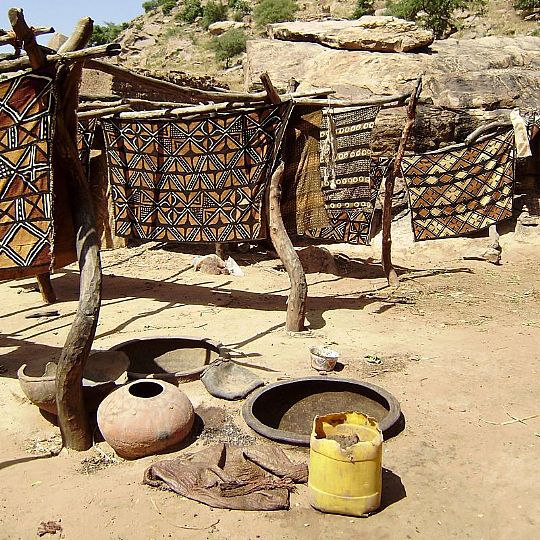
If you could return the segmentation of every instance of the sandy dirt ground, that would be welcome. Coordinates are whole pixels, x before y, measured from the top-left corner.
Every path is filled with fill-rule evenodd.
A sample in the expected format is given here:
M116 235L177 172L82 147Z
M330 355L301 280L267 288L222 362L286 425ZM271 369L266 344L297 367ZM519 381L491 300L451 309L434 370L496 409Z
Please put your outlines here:
M244 277L203 275L189 267L194 254L153 245L103 252L103 304L94 349L99 350L138 336L183 335L214 338L244 353L242 361L266 381L316 374L310 369L308 347L314 344L327 344L340 351L344 370L329 376L363 379L384 387L399 399L407 424L402 433L384 443L383 509L367 519L318 513L309 506L305 485L292 494L290 511L254 513L213 509L141 483L145 467L163 457L154 456L132 461L116 460L104 441L86 453L66 452L48 458L46 451L58 447L59 431L23 397L15 373L23 362L35 367L57 358L76 310L78 274L74 267L55 274L53 282L59 298L57 318L26 318L44 307L32 280L0 283L0 539L35 539L40 521L59 521L66 539L302 539L329 538L410 539L414 538L537 539L540 528L540 484L538 474L540 415L522 422L509 420L540 414L539 386L540 316L540 271L538 265L539 243L517 243L509 234L501 239L504 248L501 266L461 258L471 240L441 241L397 248L394 257L401 275L401 287L394 292L385 287L375 247L335 246L331 250L339 256L338 274L309 273L308 333L289 336L284 330L288 278L271 255L260 252L233 255L246 272ZM199 380L181 386L195 406L222 406L241 430L253 435L240 416L241 403L221 401L208 395ZM289 457L307 462L307 450L284 446ZM186 449L191 452L203 446L197 440ZM376 355L382 363L368 362Z

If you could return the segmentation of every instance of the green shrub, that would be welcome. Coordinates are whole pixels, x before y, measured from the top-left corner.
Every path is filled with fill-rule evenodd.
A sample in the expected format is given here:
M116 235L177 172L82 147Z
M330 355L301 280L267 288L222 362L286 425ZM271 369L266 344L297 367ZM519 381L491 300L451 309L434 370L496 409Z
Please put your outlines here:
M105 25L96 25L94 26L92 35L89 41L89 45L100 45L114 42L118 37L121 32L126 29L130 25L127 23L123 23L117 24L110 22L105 22Z
M203 13L203 9L200 0L185 0L183 7L178 16L179 19L184 21L188 23L193 23L198 17L202 17Z
M147 12L161 8L163 13L168 16L172 10L177 4L177 0L148 0L141 5L146 13Z
M352 18L357 19L365 15L370 15L374 13L373 0L357 0L355 11L353 13Z
M145 12L146 13L150 11L154 10L158 8L158 1L156 0L148 0L150 1L143 2L142 6Z
M238 22L242 20L244 16L248 15L252 13L252 8L250 4L245 0L228 0L228 7L232 10L233 14L233 19Z
M518 10L522 10L526 11L530 10L539 9L540 7L540 0L514 0L513 5L514 8Z
M298 7L298 6L295 0L260 0L254 10L254 19L259 26L264 26L271 23L293 20Z
M226 66L228 68L230 59L246 50L246 35L243 30L237 29L231 29L218 37L213 38L210 43L210 47L214 52L217 60L221 62L224 61Z
M208 28L212 23L225 20L227 19L227 12L228 10L227 5L223 4L219 1L209 0L203 9L203 14L201 24L204 29L208 29Z
M445 37L453 27L453 15L455 10L460 9L473 9L481 10L485 5L487 0L388 0L386 12L390 15L409 20L416 20L421 12L423 17L419 21L426 27L432 30L437 38Z

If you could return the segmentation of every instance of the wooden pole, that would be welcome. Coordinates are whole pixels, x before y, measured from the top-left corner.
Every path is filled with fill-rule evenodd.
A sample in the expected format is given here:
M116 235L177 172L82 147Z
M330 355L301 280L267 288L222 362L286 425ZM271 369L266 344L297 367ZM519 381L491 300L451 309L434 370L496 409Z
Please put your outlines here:
M281 186L284 176L284 164L281 162L271 178L267 201L270 237L276 251L288 274L291 286L287 306L286 330L292 332L299 332L305 329L304 325L308 287L303 267L285 228L281 212ZM266 71L260 77L266 92L268 101L275 104L281 103L281 98L278 94ZM275 140L276 147L280 146L281 140Z
M270 237L277 253L287 272L291 283L291 288L287 304L286 330L292 332L299 332L305 329L304 325L308 287L303 267L285 228L280 210L281 186L284 175L284 165L282 162L271 177L268 199L269 215L269 227Z
M107 56L108 57L115 56L119 54L121 50L120 45L116 44L107 44L88 48L87 49L71 52L51 54L44 56L47 63L58 62L75 62L82 59L94 58ZM32 63L29 57L20 57L15 59L2 61L0 63L0 72L11 72L32 67ZM38 50L43 51L38 45Z
M394 190L395 178L399 174L402 160L409 135L415 120L417 102L422 88L422 79L418 78L416 86L410 97L407 109L407 119L403 129L395 159L393 164L386 179L385 186L385 194L383 207L382 226L382 261L383 269L389 285L395 287L399 286L399 280L391 259L391 233L392 211L392 201Z
M46 64L45 55L37 43L33 31L28 26L24 18L23 11L21 8L9 8L8 13L9 21L18 40L21 41L26 52L31 66L33 69L37 69Z
M16 39L22 43L27 55L32 68L37 69L43 66L46 62L45 56L40 48L37 44L33 31L28 26L24 18L23 10L19 8L11 8L8 12L9 19L13 29L13 33ZM50 273L46 272L37 276L38 287L42 296L43 301L48 304L56 302L56 296L50 278Z
M15 45L18 40L19 40L16 35L13 31L5 31L0 29L0 45L11 44ZM54 33L55 29L52 27L34 27L31 29L34 36L42 35L47 34Z
M69 449L86 450L92 446L92 436L86 412L82 389L82 377L84 366L89 354L95 334L101 302L101 266L99 252L99 243L96 231L95 219L88 184L78 154L76 143L76 112L79 86L82 72L82 64L59 66L57 77L57 91L58 101L55 136L53 146L53 156L56 174L61 174L67 176L76 234L76 243L80 272L80 287L78 308L60 357L56 378L56 396L59 423L64 446ZM70 41L72 49L82 49L92 31L92 21L88 17L80 22Z
M50 278L50 273L46 272L48 273L39 274L36 276L40 292L45 303L52 304L56 302L57 298L53 287Z

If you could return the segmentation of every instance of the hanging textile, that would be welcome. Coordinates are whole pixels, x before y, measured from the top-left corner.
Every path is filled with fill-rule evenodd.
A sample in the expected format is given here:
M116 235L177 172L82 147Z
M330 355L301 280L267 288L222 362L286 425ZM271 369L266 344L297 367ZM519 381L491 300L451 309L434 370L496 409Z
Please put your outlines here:
M92 146L97 122L97 118L91 118L89 119L79 120L77 123L77 148L79 153L79 157L88 178L88 172L90 156Z
M514 180L514 155L513 130L500 134L496 134L483 141L464 148L446 150L403 158L402 165L402 172L408 189L414 236L416 241L448 237L454 237L489 227L490 225L511 217Z
M281 207L283 219L287 230L300 234L311 229L323 227L329 225L329 219L325 207L321 189L320 158L319 147L320 131L322 119L322 111L312 111L300 106L296 106L291 116L284 139L283 156L285 166Z
M48 272L51 264L52 190L51 155L54 105L53 92L53 78L47 71L29 73L0 82L0 280Z
M325 109L321 129L321 174L322 192L330 222L330 226L309 231L308 235L317 238L367 245L375 201L380 185L370 179L371 153L371 135L380 107L374 106L336 112Z
M222 242L260 239L264 234L261 224L263 197L277 152L275 143L279 130L284 129L290 110L290 103L284 103L279 105L265 106L250 111L229 113L195 120L101 120L104 131L117 234L151 240L167 240L189 242Z

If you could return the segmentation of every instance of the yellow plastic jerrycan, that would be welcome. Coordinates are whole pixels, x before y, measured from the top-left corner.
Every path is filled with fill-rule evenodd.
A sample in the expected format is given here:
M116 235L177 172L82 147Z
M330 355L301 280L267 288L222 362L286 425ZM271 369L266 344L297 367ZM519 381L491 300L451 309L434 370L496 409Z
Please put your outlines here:
M382 447L383 437L376 420L358 412L342 412L315 417L310 442L309 475L308 481L310 504L319 511L355 516L362 516L377 509L380 505L382 488Z

